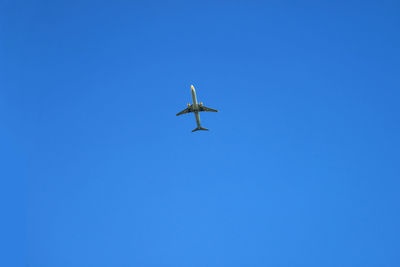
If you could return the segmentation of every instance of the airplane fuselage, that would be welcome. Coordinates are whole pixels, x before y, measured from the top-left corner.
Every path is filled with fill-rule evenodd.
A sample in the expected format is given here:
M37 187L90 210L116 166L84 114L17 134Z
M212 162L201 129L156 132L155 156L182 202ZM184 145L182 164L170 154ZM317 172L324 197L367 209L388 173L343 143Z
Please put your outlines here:
M197 99L196 92L193 86L191 88L191 92L193 103L193 110L196 120L197 126L200 127L200 120L199 109Z

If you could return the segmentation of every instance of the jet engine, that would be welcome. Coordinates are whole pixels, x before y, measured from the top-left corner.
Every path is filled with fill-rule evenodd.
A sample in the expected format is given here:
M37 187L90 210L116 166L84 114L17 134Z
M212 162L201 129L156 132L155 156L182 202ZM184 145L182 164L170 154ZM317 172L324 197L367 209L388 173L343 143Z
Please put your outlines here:
M203 106L203 102L200 102L199 105L202 106Z
M190 107L191 106L189 102L187 105L187 107Z

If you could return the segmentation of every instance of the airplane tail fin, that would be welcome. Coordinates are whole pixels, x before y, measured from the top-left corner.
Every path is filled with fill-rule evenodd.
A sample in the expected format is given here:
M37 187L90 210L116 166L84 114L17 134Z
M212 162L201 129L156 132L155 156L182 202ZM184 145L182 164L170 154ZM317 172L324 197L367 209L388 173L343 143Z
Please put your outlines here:
M209 129L204 128L200 126L201 127L196 128L193 130L191 131L194 132L200 130L209 131Z

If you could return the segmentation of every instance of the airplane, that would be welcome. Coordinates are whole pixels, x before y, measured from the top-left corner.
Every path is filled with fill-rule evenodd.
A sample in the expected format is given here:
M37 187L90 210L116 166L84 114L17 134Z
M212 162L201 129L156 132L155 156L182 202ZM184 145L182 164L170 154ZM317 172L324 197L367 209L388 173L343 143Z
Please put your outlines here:
M175 115L178 116L184 114L193 112L195 116L197 124L197 128L191 131L194 132L200 130L208 131L208 129L202 127L200 123L200 117L199 112L218 112L218 110L212 109L204 106L202 102L198 103L195 89L193 85L191 85L191 93L193 102L192 106L189 102L187 105L187 108L180 112Z

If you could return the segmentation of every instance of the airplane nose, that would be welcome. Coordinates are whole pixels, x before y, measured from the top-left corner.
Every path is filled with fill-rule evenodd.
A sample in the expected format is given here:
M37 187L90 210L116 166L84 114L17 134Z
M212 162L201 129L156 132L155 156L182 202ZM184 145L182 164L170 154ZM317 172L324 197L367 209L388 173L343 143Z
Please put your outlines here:
M194 86L192 84L191 86L191 90L194 90Z

